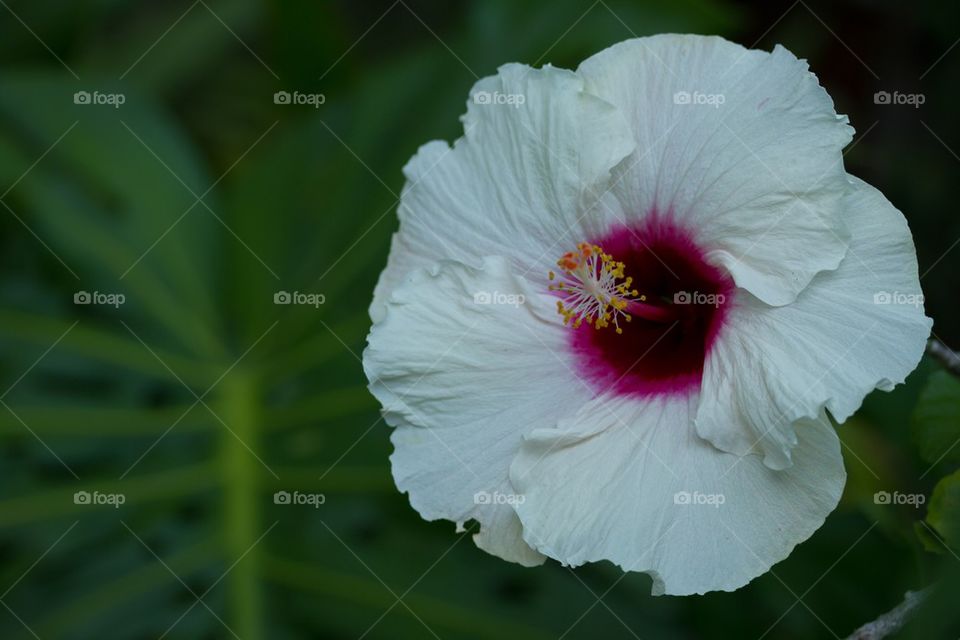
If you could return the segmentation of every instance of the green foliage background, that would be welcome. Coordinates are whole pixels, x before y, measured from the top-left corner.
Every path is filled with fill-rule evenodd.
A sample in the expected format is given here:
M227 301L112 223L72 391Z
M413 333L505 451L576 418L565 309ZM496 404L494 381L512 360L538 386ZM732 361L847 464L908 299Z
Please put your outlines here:
M957 305L960 225L954 192L960 136L955 110L960 61L958 8L935 3L744 3L715 0L378 1L374 2L207 0L166 2L3 0L0 5L0 593L0 638L89 638L559 638L839 638L898 603L906 589L939 584L926 610L901 637L958 637L955 597L960 569L960 445L960 384L929 360L893 394L875 394L841 431L850 479L842 504L821 530L784 562L737 593L683 599L650 597L646 575L622 575L610 565L524 569L486 556L444 522L424 523L395 489L389 473L389 433L366 389L359 358L369 324L366 309L392 233L403 165L419 145L433 138L455 139L468 89L508 60L573 67L586 56L627 37L668 31L714 33L769 50L778 41L806 59L858 130L847 168L881 188L905 212L916 235L928 310L943 341L960 346ZM879 490L923 493L929 500L921 509L874 504ZM123 292L127 303L118 308L72 304L75 291ZM75 91L122 92L127 100L120 108L73 104ZM875 105L878 90L925 93L922 108ZM323 293L321 308L272 304L279 290ZM277 490L325 494L321 508L273 504ZM320 108L273 104L279 90L325 94ZM124 494L121 508L74 504L76 491Z

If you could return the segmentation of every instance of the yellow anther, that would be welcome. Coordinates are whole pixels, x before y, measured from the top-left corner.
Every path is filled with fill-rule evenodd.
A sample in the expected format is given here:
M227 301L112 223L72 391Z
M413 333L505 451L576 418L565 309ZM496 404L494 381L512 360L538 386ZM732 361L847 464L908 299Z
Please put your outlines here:
M632 288L633 278L625 275L626 265L604 252L600 246L582 242L577 244L577 250L564 253L557 262L560 272L548 271L548 277L551 282L549 290L562 292L562 300L557 303L558 313L564 317L563 323L578 329L584 320L597 330L613 325L618 334L623 334L618 321L631 321L631 316L625 312L632 299L644 300L637 290Z

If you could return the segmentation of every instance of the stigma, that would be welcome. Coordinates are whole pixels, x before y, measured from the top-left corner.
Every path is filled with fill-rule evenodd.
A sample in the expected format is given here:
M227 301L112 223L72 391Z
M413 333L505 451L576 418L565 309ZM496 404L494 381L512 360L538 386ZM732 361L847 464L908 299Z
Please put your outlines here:
M632 287L633 279L624 273L625 265L603 251L600 246L583 242L577 245L577 250L565 253L557 262L558 272L550 271L548 275L551 282L549 289L561 294L561 299L557 301L557 310L563 317L563 324L577 329L585 322L598 330L612 326L618 335L624 333L620 323L632 321L631 308L647 299Z

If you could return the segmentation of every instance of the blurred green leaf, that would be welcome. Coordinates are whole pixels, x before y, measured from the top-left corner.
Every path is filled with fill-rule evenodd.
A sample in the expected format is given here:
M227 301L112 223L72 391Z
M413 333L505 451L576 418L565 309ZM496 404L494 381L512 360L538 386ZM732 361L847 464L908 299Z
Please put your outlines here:
M960 461L960 421L960 379L946 371L938 371L931 375L915 409L912 421L913 431L923 459L931 464Z
M942 538L945 544L952 550L955 555L960 551L960 469L952 474L941 479L935 487L930 500L926 521Z
M934 553L940 554L944 554L947 550L943 542L929 527L924 521L916 521L914 524L914 531L924 550Z

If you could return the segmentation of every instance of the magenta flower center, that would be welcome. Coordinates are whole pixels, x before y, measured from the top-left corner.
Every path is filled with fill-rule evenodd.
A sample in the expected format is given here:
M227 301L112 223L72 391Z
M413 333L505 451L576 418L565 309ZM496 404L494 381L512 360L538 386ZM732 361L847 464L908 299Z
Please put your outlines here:
M558 263L561 272L552 288L558 297L558 308L570 330L570 347L576 358L580 375L598 391L637 396L694 394L699 388L706 359L727 318L735 288L728 274L707 262L704 249L693 232L660 215L652 215L635 227L619 227L563 256Z

